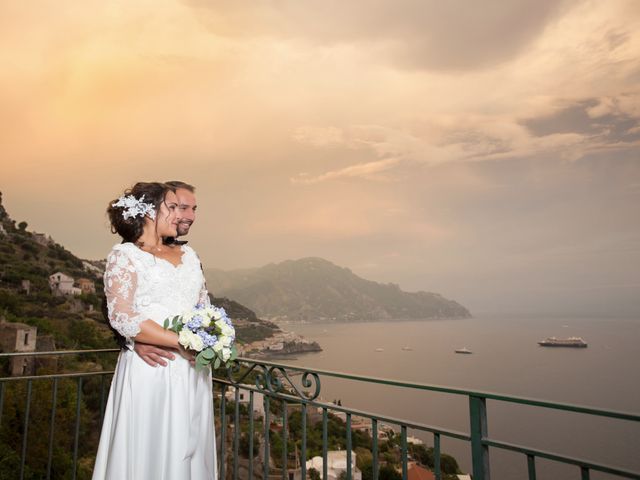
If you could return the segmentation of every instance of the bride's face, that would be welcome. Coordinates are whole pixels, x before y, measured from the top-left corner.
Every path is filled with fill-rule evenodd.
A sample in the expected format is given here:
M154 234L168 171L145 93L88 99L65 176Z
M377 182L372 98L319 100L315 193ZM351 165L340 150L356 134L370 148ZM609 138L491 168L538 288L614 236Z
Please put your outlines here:
M156 217L157 225L157 233L162 237L172 237L177 235L177 211L178 201L175 193L169 190L166 195L163 204L162 202Z

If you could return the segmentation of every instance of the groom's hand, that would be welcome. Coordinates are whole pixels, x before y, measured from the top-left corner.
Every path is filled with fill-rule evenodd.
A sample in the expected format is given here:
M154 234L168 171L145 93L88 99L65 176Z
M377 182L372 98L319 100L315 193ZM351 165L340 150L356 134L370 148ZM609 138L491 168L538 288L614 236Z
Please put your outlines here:
M174 360L175 356L171 349L167 349L149 344L135 342L134 349L137 354L148 364L153 367L160 365L163 366L167 366L167 362L163 359Z

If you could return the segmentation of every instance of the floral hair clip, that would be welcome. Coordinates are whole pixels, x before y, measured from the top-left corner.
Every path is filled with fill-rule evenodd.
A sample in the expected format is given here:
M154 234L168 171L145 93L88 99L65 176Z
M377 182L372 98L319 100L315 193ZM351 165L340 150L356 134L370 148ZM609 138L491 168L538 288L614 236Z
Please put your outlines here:
M123 196L119 197L118 201L112 204L112 207L118 207L123 208L122 215L124 219L134 218L138 216L144 217L147 214L151 219L155 219L156 213L154 206L152 204L143 202L144 198L144 194L137 200L133 195Z

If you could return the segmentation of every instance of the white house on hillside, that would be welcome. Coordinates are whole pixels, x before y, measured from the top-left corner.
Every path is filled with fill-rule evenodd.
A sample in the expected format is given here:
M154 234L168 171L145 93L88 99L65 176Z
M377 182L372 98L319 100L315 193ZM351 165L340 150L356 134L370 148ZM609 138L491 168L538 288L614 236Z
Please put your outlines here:
M80 288L74 287L74 279L60 272L57 272L49 276L49 284L51 291L54 296L73 295L80 295L82 292Z
M342 472L346 472L347 468L347 451L327 451L327 480L337 480ZM306 462L307 473L312 467L322 475L323 469L323 459L321 456L317 456ZM351 456L352 480L362 480L362 473L356 466L356 453L352 451ZM293 475L293 480L301 480L301 470L296 470Z
M264 397L262 393L254 392L253 395L253 410L255 418L263 418L265 413L264 404ZM249 406L250 402L250 391L240 388L238 394L239 404ZM224 394L227 401L235 401L236 396L235 387L229 387ZM243 384L241 384L241 387L246 387L255 388L255 386Z

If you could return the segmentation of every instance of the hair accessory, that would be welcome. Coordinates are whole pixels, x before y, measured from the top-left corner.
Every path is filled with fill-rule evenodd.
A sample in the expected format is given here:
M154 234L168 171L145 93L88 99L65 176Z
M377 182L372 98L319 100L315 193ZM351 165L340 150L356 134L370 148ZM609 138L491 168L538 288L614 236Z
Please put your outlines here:
M143 202L144 198L144 194L137 200L133 195L123 196L119 197L118 201L112 204L112 207L118 207L123 208L122 216L125 220L139 216L143 217L147 214L151 219L155 219L156 213L154 206L152 204Z

